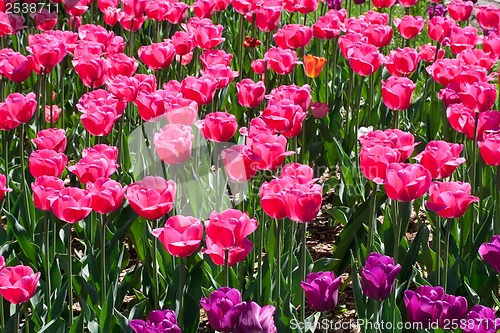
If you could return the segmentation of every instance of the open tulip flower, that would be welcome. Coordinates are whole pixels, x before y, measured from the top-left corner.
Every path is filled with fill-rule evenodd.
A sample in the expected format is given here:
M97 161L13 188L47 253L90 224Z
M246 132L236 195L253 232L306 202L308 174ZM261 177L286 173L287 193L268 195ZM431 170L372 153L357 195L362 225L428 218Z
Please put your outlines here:
M306 75L311 78L315 78L319 76L323 68L327 61L328 60L324 58L311 55L308 55L304 56L304 66Z
M463 216L469 205L474 202L478 202L479 198L470 195L471 191L470 184L458 182L433 182L429 189L429 200L425 204L427 208L436 212L440 216L446 218L455 218Z
M30 267L20 265L18 266L1 267L0 272L0 295L13 304L18 304L23 303L32 298L35 293L40 277L41 273L34 273Z
M250 219L247 213L242 213L240 210L228 209L221 213L213 212L210 215L210 219L206 223L206 231L207 235L216 245L225 250L238 246L249 235L256 230L258 224L255 218Z
M304 291L310 308L316 311L331 311L337 305L339 288L342 281L341 277L335 278L334 272L320 272L316 273L310 273L307 277L306 281L301 281L301 286Z
M203 234L203 225L198 219L188 216L187 217L178 215L169 218L163 228L154 229L152 232L155 237L157 237L164 246L168 253L174 256L181 257L186 257L194 253L199 248Z
M398 201L411 201L424 195L428 190L431 184L431 174L426 168L421 165L398 163L390 163L386 171L386 177L384 183L385 190L389 198Z
M161 177L155 177L149 176L128 186L125 196L131 206L138 215L147 219L155 220L169 213L172 208L175 199L177 186L172 180L168 181Z
M377 253L371 253L367 258L365 265L361 272L361 282L364 293L369 297L376 300L383 300L390 296L394 289L396 277L401 269L401 265L395 265L393 258Z

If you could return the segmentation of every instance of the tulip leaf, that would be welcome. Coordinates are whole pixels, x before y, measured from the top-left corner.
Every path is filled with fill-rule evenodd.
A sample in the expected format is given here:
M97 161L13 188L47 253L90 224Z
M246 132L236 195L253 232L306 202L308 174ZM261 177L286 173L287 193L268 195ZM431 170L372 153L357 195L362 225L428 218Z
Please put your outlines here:
M47 319L50 320L55 320L60 317L65 307L66 301L67 290L68 284L66 280L62 287L57 294L56 298L49 309Z
M322 258L320 259L319 259L314 262L312 271L314 272L327 271L332 271L334 267L336 262L340 260L337 258Z
M66 330L66 323L63 318L58 317L51 320L40 328L37 332L38 333L44 333L61 332L65 332ZM74 322L73 324L75 327L77 326Z
M102 302L103 305L99 315L99 319L101 330L104 332L109 329L109 327L113 316L114 294L113 296L114 287L114 283L111 283L110 287L107 294L105 298Z
M472 300L474 304L479 304L480 300L480 298L476 292L470 285L468 278L465 276L463 277L464 281L463 282L470 299L472 299Z
M358 315L360 319L366 319L366 302L362 292L361 284L358 276L358 272L353 251L351 249L351 257L350 259L351 263L352 285L354 296L355 305Z
M399 274L401 283L409 282L413 269L418 257L419 252L422 239L427 239L429 235L429 230L427 226L422 223L415 237L412 242L411 246L403 261L402 268Z
M7 219L7 224L9 228L13 233L23 253L30 262L34 264L38 262L39 253L41 252L38 246L30 241L27 236L27 231L9 211L3 210L4 213Z

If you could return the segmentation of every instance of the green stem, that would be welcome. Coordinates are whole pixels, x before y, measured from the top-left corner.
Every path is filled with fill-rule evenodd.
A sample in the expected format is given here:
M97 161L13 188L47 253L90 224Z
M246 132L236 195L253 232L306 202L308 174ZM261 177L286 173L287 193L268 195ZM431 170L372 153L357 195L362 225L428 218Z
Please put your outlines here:
M275 271L276 285L275 296L275 300L277 312L279 312L281 308L280 294L281 290L281 242L282 220L281 224L277 219L275 219L276 229L276 243L275 258L276 262ZM279 313L278 316L279 318Z
M393 127L394 129L398 129L399 127L399 112L401 111L393 111Z
M325 58L327 59L326 66L326 71L325 75L327 83L326 90L326 102L328 105L329 99L328 78L328 77L330 73L330 65L329 56L330 44L330 40L328 39L326 43ZM332 91L334 88L334 79L332 79Z
M495 234L498 235L500 234L500 166L497 166L496 171L496 202L495 223Z
M394 200L391 200L392 217L393 221L394 231L394 250L393 254L394 260L397 265L398 261L398 257L399 249L401 234L400 227L401 229L401 224L399 212L399 205L398 201Z
M30 332L29 321L30 321L29 318L29 301L27 302L25 302L24 310L25 312L25 332L28 333Z
M354 74L352 69L349 69L349 83L347 100L346 107L346 120L345 125L346 125L344 137L346 142L346 143L345 147L349 141L350 129L351 107L352 96L353 92L354 80Z
M373 252L374 250L374 235L376 231L377 227L376 204L376 195L378 191L380 185L376 184L374 189L372 193L372 197L370 209L369 227L368 230L368 245L367 252L368 254Z
M263 297L263 277L262 266L263 252L262 248L264 233L264 226L265 222L261 223L258 227L260 229L260 233L258 243L258 254L259 252L258 261L258 274L257 281L258 289L257 287L259 298ZM259 300L262 302L263 300L264 299Z
M4 300L2 296L0 296L0 322L2 330L3 331L4 331L5 325L4 308Z
M359 89L359 94L357 97L356 107L354 111L354 121L355 125L352 142L354 145L355 158L355 162L357 178L358 181L361 182L360 163L358 156L360 155L358 153L359 149L357 135L359 124L360 102L362 94L363 78L364 77L360 76Z
M50 212L44 212L44 239L45 243L44 245L45 267L47 295L46 294L47 300L47 304L51 304L51 293L52 295L51 286L50 261L50 220L49 221Z
M72 269L72 241L71 228L71 224L67 224L67 238L68 260L68 290L69 320L69 325L71 328L73 321L73 289L72 278L73 274Z
M22 179L21 190L23 194L26 207L26 212L30 212L29 205L30 200L31 200L29 192L26 188L26 173L27 167L26 169L25 154L25 124L20 125L20 135L19 154L21 158L21 175ZM31 238L35 237L34 236L34 230L33 226L32 217L30 213L27 214L28 222L28 229L30 233Z
M179 288L178 292L179 302L179 308L178 319L179 325L181 326L181 330L184 327L183 322L184 322L183 318L184 306L184 291L186 274L185 259L186 258L181 257L180 259L179 276Z
M240 80L244 77L243 66L243 47L244 49L243 42L244 18L243 15L239 15L239 22L238 43L239 67L238 69L240 72ZM250 37L253 38L253 35Z
M10 162L9 159L9 146L8 137L7 139L8 132L3 130L2 134L4 159L4 169L6 180L6 186L7 188L10 180L10 177L9 172L10 174L9 167ZM5 196L7 197L3 199L6 201L6 202L7 209L10 213L11 209L10 201L8 196Z
M133 32L134 18L133 20L132 18L130 27L131 27L129 39L129 56L132 57L134 56L134 30Z
M438 222L436 228L436 241L435 239L436 244L437 264L436 270L437 280L437 284L435 285L441 285L441 235L442 221L441 217L438 217Z
M102 304L104 304L107 294L107 276L106 271L107 273L106 262L106 224L107 220L105 215L101 214L101 263L102 285L102 294L101 301L102 299Z
M368 100L368 110L367 114L368 116L368 120L367 124L370 124L371 120L373 106L374 92L374 74L373 74L369 76L369 84L368 95L369 93Z
M444 283L443 287L446 293L447 289L448 276L449 266L449 253L450 241L451 229L453 225L453 219L448 219L445 230L445 242L444 263L444 274L443 283Z
M301 262L299 266L301 270L301 281L305 281L306 279L307 270L306 249L306 240L307 224L302 222L300 226L301 230ZM300 307L301 311L301 322L305 324L305 294L303 290L302 292L301 303Z
M322 313L323 321L320 323L323 325L321 325L323 329L322 328L323 333L328 333L328 326L330 326L326 323L328 323L328 313L329 312L325 311Z
M290 225L289 226L289 240L288 261L288 280L287 282L289 287L290 297L292 294L293 289L292 285L293 265L294 239L295 225L293 221L289 220Z
M227 249L225 250L224 261L224 280L225 286L228 286L228 288L230 283L229 274L229 249Z
M477 139L478 121L478 117L479 113L475 112L474 132L473 136L472 159L472 177L471 181L472 193L473 195L477 193L477 186L476 182L477 172L477 165L479 164L479 160L477 158ZM476 225L475 216L475 212L473 209L471 212L471 223L470 227L471 239L471 244L473 244L475 240L475 223Z
M159 279L158 272L157 251L157 245L158 247L157 241L158 241L157 237L153 237L153 273L154 277L153 290L153 296L154 308L157 309L159 308ZM152 222L153 226L153 230L157 228L157 220L153 220Z
M20 311L21 313L20 305L18 304L14 307L16 308L15 317L15 329L17 332L21 332L20 327L19 329L20 323Z

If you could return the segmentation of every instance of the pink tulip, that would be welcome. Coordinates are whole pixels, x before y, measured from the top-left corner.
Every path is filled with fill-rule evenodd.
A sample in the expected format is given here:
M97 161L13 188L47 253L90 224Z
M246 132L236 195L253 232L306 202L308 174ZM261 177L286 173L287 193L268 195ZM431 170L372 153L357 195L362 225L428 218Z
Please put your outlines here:
M5 176L6 175L0 174L0 202L2 201L6 193L7 193L12 191L13 190L5 186L7 186L7 180Z
M197 123L197 125L204 137L208 140L216 142L225 142L231 139L234 135L238 127L237 121L235 116L231 114L224 112L213 112L215 113L210 113L205 116L205 119Z
M461 144L455 144L437 140L429 142L424 151L415 157L416 160L428 170L430 171L432 178L441 179L450 177L460 164L465 163L465 158L459 157L463 147Z
M258 155L254 153L245 145L235 145L222 151L222 158L228 178L234 182L246 182L255 176L260 165L261 166L263 161Z
M408 202L418 198L424 195L430 187L432 177L429 171L424 166L417 164L392 163L388 166L384 183L385 190L389 198L393 200Z
M10 93L5 100L5 104L10 113L14 119L21 123L26 123L30 121L36 111L37 106L36 97L35 93L29 93L25 95L18 93Z
M389 129L384 131L378 130L369 133L360 137L359 140L363 148L364 147L372 147L378 145L380 145L394 149L395 149L400 153L400 157L399 162L404 162L410 157L413 152L414 148L418 143L415 143L413 134L409 132L404 132L398 129Z
M247 236L256 230L258 223L256 219L250 219L247 213L242 213L240 210L228 209L221 213L218 213L214 211L210 214L210 220L206 224L206 231L207 235L214 243L217 246L224 250L233 248L239 246Z
M33 193L34 204L36 208L45 211L52 211L50 197L54 195L58 192L64 189L64 181L56 177L50 176L42 176L35 179L35 182L31 184L31 186Z
M81 158L75 165L68 167L68 170L76 175L79 179L82 184L93 183L98 179L104 177L108 177L112 175L117 169L118 165L114 159L109 159L106 155L99 153L91 153Z
M90 194L86 191L79 188L72 187L68 187L56 192L55 192L53 196L49 197L51 204L51 208L57 218L68 223L76 223L85 219L90 213L92 209L91 204L92 199Z
M226 250L228 254L228 266L233 266L237 263L243 261L252 250L253 248L253 244L248 238L244 238L239 245L233 247L227 250L220 247L208 236L206 239L206 247L202 249L202 253L209 255L214 264L221 266L225 264Z
M478 141L479 149L480 153L484 161L487 165L496 166L500 166L500 131L493 131L491 132L486 132L484 135L484 140L479 142Z
M31 174L36 178L43 176L50 176L59 177L62 173L67 163L67 156L63 153L59 153L53 150L47 149L42 149L40 150L36 150L32 152L29 158L29 169Z
M34 273L31 267L19 265L20 266L12 266L0 268L0 295L1 295L12 304L19 304L28 301L35 294L41 273Z
M218 82L212 75L204 75L198 78L193 76L188 76L184 78L182 82L181 91L184 97L188 98L196 102L200 105L205 105L210 103L213 99Z
M133 210L141 217L152 220L156 220L169 213L173 207L177 188L175 182L171 180L167 181L161 177L148 176L143 179L128 186L125 196Z
M288 24L279 29L273 36L277 46L283 49L293 49L302 48L306 46L311 40L313 35L310 27L299 24Z
M17 52L13 52L10 56L3 61L0 62L0 72L4 75L10 80L19 83L24 81L29 78L31 74L33 66L32 61L32 56L25 56Z
M292 221L305 223L310 221L315 218L321 209L322 201L322 189L320 185L316 184L306 185L296 183L291 185L286 196L286 203L287 215Z
M181 164L186 162L190 159L193 139L193 136L191 127L186 125L173 124L169 124L157 133L154 136L154 141L157 153L164 163L169 164Z
M240 105L250 108L255 108L259 106L263 99L265 94L265 86L263 81L259 81L256 83L250 79L246 78L235 84L237 88L238 94L238 101Z
M88 191L92 198L92 209L96 212L100 214L108 214L113 212L120 208L127 187L123 188L121 184L111 179L104 177L101 178L99 178L94 182L88 182L86 187Z
M189 216L184 216L178 215L170 217L162 228L154 229L151 233L156 237L157 237L164 246L166 251L173 256L185 258L193 254L200 246L203 235L203 226L199 219Z
M170 40L159 43L154 43L150 45L146 46L141 46L138 51L138 55L142 62L147 65L149 69L156 70L166 68L170 65L173 59L175 53L175 49L174 45Z
M471 191L471 187L469 183L455 182L433 182L429 189L429 200L424 203L429 210L435 211L440 216L444 218L457 218L464 215L469 205L473 202L478 202L479 198L470 195Z
M360 165L361 171L366 178L378 184L383 184L385 180L387 168L391 163L400 161L400 151L390 147L381 145L374 145L372 146L362 147L360 154Z
M265 213L271 217L275 219L282 219L288 216L287 213L287 204L288 204L286 200L288 191L291 185L291 178L285 178L283 179L274 179L269 182L263 183L260 190L260 200L261 206Z

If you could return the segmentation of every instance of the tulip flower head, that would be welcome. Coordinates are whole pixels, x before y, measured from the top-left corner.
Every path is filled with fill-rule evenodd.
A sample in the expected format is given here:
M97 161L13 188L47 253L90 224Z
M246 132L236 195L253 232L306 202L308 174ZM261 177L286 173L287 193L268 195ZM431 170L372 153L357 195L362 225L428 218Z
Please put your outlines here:
M169 213L173 207L176 194L177 187L174 181L170 180L166 180L161 177L148 176L141 180L129 185L126 191L125 196L129 202L130 205L139 216L152 220L157 219Z
M499 319L496 315L496 310L492 308L486 307L482 305L475 305L470 311L467 315L465 322L461 326L463 332L468 333L492 333L497 332L500 327L500 323Z
M367 296L375 300L382 300L388 298L394 290L396 277L401 269L399 264L395 265L393 258L374 252L367 257L365 265L362 269L361 274L361 283L363 291Z
M457 218L464 215L469 205L474 202L478 202L479 198L470 195L471 191L470 184L459 182L434 182L429 189L429 200L425 202L427 208L436 212L440 216L446 218Z
M500 273L500 235L494 235L490 242L482 244L479 249L479 253L482 259L493 267L496 271Z
M164 228L153 229L152 234L157 237L164 246L165 250L171 255L184 258L189 256L195 252L199 248L203 235L203 224L197 219L190 216L183 216L177 215L169 218L166 222Z
M40 278L41 272L34 273L30 266L18 266L1 267L0 272L0 295L13 304L20 304L25 302L32 298L35 293ZM3 256L1 262L3 266L4 263Z
M304 67L306 75L311 78L315 78L319 76L323 68L323 67L327 61L328 60L324 58L311 55L307 55L305 56L304 57Z
M165 332L174 333L181 333L181 330L178 325L176 316L174 311L170 310L153 310L148 316L146 321L135 319L130 321L129 325L135 333Z
M337 304L338 298L338 292L342 281L341 277L335 278L334 272L313 272L306 277L306 281L301 281L301 286L305 293L306 298L310 308L315 311L325 312L333 310Z

